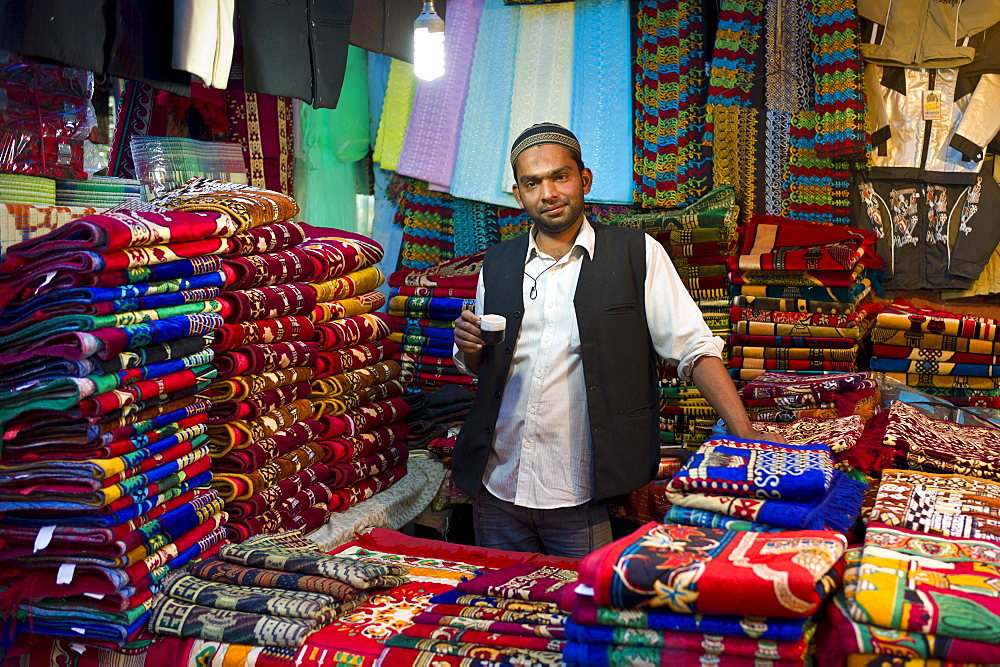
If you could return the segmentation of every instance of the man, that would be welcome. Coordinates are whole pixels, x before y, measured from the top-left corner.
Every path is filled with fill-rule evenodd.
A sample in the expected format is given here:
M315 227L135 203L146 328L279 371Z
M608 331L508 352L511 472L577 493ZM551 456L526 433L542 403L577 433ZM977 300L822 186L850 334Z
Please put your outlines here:
M736 437L757 437L721 359L722 340L712 335L661 245L640 230L589 223L583 213L584 197L591 189L592 175L582 162L579 142L569 130L549 122L527 128L514 143L510 157L515 179L512 193L534 222L531 232L489 249L478 284L475 313L466 311L455 322L455 361L461 370L479 376L476 401L455 444L453 468L456 484L472 497L477 545L579 558L612 539L605 499L631 492L652 480L659 460L656 354L677 365L680 377L692 379ZM478 318L485 313L506 316L506 339L496 346L483 346Z

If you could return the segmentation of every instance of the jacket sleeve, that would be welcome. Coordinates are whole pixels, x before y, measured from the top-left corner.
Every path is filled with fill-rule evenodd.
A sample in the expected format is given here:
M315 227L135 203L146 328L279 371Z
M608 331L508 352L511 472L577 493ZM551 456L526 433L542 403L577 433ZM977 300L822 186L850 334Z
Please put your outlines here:
M980 79L974 91L970 102L954 135L949 142L951 147L962 153L967 159L979 162L984 159L986 145L1000 132L1000 114L996 111L1000 106L1000 74L984 74Z
M995 0L966 0L960 4L957 29L959 39L982 32L1000 21L1000 3Z

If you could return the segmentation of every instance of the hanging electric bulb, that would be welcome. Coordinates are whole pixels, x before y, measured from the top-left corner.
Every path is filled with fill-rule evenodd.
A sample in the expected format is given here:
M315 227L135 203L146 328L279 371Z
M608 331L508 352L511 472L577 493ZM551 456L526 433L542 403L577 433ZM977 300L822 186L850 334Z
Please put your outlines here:
M414 72L417 77L426 80L433 80L443 76L445 67L445 53L444 48L445 32L445 23L435 11L433 0L424 0L422 12L414 22Z

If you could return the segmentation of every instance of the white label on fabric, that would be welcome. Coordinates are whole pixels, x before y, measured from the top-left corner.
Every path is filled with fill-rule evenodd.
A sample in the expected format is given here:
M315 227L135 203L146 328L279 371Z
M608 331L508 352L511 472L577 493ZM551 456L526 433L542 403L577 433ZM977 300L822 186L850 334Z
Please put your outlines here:
M38 289L40 289L46 285L53 280L53 279L57 274L57 272L50 272L45 275L45 280L39 285Z
M85 592L84 595L91 598L99 600L101 600L105 597L104 594L101 594L89 592Z
M49 526L45 526L41 528L36 536L33 548L33 553L35 553L46 548L50 543L56 527L54 524Z
M593 597L595 593L594 589L588 585L580 583L574 590L575 593L582 595Z
M83 654L86 651L87 647L81 644L71 643L70 646L71 649L79 654Z
M79 634L84 635L86 634L86 630L82 628L75 627L71 627L70 629L75 632Z
M56 579L56 584L68 584L72 582L75 571L76 564L70 563L64 563L58 568Z

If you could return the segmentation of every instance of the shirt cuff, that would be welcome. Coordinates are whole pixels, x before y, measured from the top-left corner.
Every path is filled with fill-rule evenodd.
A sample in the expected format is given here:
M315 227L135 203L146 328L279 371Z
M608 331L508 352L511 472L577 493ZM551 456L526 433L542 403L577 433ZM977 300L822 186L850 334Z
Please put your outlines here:
M719 336L713 336L700 339L678 364L678 375L680 379L687 381L691 379L691 373L695 362L700 358L706 356L713 356L722 359L722 353L724 346L724 341Z
M453 359L458 370L467 375L474 377L478 377L478 374L474 372L466 365L464 353L458 349L456 345L453 345Z

